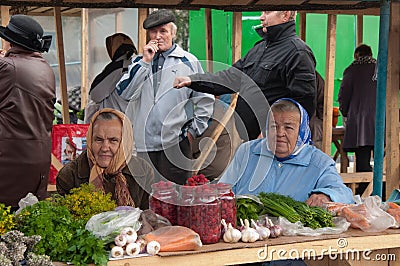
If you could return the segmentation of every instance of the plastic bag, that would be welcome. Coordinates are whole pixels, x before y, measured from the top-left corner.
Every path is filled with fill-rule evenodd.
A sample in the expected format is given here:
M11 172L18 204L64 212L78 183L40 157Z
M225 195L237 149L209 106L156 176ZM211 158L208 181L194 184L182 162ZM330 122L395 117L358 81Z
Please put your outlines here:
M336 227L328 227L313 229L309 227L305 227L300 221L293 223L289 222L285 217L279 217L277 223L282 227L283 231L283 235L288 236L300 235L305 236L316 236L326 234L339 234L344 232L348 230L350 223L346 221L346 219L342 217L334 217L333 221Z
M90 218L85 227L88 231L92 232L95 236L101 239L107 243L113 242L115 237L120 233L123 228L128 227L132 227L136 231L140 230L141 224L139 221L140 213L142 212L139 208L135 208L132 210L117 210L100 213L95 215Z
M16 214L19 214L25 207L33 205L38 202L38 198L36 196L29 192L27 195L18 202L19 208L16 212Z
M395 219L381 208L382 202L380 197L376 196L370 196L365 198L364 202L360 204L356 204L345 206L340 210L340 216L346 218L347 221L351 223L351 227L360 229L366 232L380 232L385 230L396 225Z
M147 242L154 241L159 242L160 246L160 251L166 251L164 252L173 251L189 251L196 250L202 247L202 243L198 234L192 230L186 227L180 226L165 226L143 236Z
M86 148L86 135L89 125L90 124L61 124L59 125L53 125L51 136L52 138L52 153L63 165L77 158ZM50 168L49 181L50 184L55 184L58 171L52 164Z
M393 202L385 202L384 204L383 202L383 207L382 209L384 210L394 218L396 223L395 224L394 228L399 228L400 226L400 207L397 203Z

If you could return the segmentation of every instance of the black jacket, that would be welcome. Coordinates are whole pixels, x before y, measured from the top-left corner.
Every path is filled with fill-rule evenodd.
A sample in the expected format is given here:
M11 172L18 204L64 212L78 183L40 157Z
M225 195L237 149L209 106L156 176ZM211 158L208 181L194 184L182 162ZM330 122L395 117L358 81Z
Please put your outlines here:
M268 33L264 34L260 28L257 33L264 39L257 43L247 54L228 69L216 73L196 74L190 76L192 83L190 87L194 90L217 95L236 92L240 95L236 108L242 122L237 120L238 131L243 139L256 139L262 129L265 129L266 118L269 108L266 103L270 105L278 99L288 97L298 101L307 111L310 117L314 114L316 101L315 74L315 59L311 50L296 34L294 20L284 23L268 27ZM244 124L246 132L240 127L240 123Z

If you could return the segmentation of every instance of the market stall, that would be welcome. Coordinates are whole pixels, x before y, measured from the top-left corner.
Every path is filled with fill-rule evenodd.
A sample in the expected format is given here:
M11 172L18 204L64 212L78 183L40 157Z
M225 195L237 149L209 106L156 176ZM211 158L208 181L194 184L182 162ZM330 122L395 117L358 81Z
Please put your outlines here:
M378 232L368 233L358 229L351 229L343 233L335 235L303 236L285 236L252 243L227 243L219 242L214 244L206 245L195 251L167 252L162 252L157 255L138 258L123 259L117 260L110 260L107 265L183 265L189 263L195 265L208 265L237 264L253 262L259 262L265 255L265 249L267 244L268 250L280 250L298 252L301 254L306 250L313 250L316 256L321 256L321 260L310 259L308 264L323 265L328 265L329 255L338 254L347 254L346 252L357 250L361 252L366 251L372 251L372 254L381 255L386 254L386 260L381 259L385 265L394 265L395 261L393 256L400 256L398 240L400 231L397 229L390 229ZM349 264L364 264L377 265L377 256L371 259L363 257L359 259L349 259L345 258ZM327 37L332 41L333 32L336 31L336 21L334 15L330 14L328 20L328 24L330 35ZM327 56L330 60L334 59L334 43L328 42L327 47L329 47ZM274 253L270 256L266 256L265 260L272 260L281 259L280 253ZM391 81L398 84L398 68ZM329 106L328 99L333 96L328 91L325 102L325 106ZM395 180L390 179L391 185L395 184L398 188L398 175ZM60 10L55 9L58 22L60 18ZM327 65L327 73L332 73L332 66ZM56 4L68 4L68 1L57 1ZM330 113L328 108L326 108L326 118ZM328 83L333 82L332 76L328 79ZM396 141L395 146L398 154L398 144ZM266 8L266 6L257 6L258 9L262 8ZM330 124L330 119L327 119L325 123ZM55 265L66 265L61 263L55 263ZM394 10L398 10L397 2ZM395 168L396 162L390 167ZM110 3L112 1L100 1ZM396 24L398 28L398 19ZM308 258L301 255L300 257ZM398 130L398 126L394 130ZM325 255L324 259L321 255Z
M347 262L351 265L357 264L370 265L378 265L376 254L388 254L381 256L383 265L398 265L398 259L400 255L400 245L397 243L400 236L400 231L395 229L377 233L367 233L353 229L339 235L305 236L297 236L293 237L287 236L249 244L243 243L230 244L226 243L220 243L203 246L200 250L193 252L162 252L155 256L109 261L108 265L185 265L190 261L190 265L232 265L297 257L297 253L302 257L303 253L305 260L310 255L309 261L315 265L329 265L326 259L338 257L342 254L343 261L338 264ZM357 255L358 252L359 258L352 258L352 254ZM279 250L282 250L281 256L277 255Z
M335 265L341 264L354 265L398 265L400 253L400 246L398 240L400 236L400 231L396 229L390 229L383 232L375 233L368 233L358 230L352 229L339 235L305 236L285 236L274 239L252 243L242 243L230 244L221 242L221 243L203 246L200 250L191 252L162 252L157 255L144 257L109 261L108 266L151 265L184 265L190 262L190 265L232 265L265 261L269 261L279 259L300 257L306 259L307 264L312 265L331 265L328 259L342 258L342 261L335 261ZM53 263L57 266L66 265L62 263Z

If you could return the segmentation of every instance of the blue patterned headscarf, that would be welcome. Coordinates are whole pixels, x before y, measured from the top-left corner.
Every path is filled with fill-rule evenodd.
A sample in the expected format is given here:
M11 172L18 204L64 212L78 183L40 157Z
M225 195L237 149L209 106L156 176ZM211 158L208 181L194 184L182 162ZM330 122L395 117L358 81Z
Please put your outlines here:
M296 157L305 145L308 145L312 143L311 138L311 131L309 125L309 117L307 111L296 101L290 98L281 98L276 101L272 104L271 108L267 117L267 128L268 128L270 113L272 112L271 110L273 105L281 101L289 101L293 103L299 108L300 112L300 125L298 137L296 144L296 145L293 151L288 157L284 158L280 158L280 160L285 160L290 159ZM270 151L270 149L268 146L268 134L266 134L267 146Z

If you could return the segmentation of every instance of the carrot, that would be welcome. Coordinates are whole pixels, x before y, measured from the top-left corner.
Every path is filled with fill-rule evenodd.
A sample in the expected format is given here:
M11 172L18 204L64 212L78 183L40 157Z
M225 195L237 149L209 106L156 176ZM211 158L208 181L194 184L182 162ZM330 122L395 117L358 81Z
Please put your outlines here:
M328 203L327 203L326 207L328 211L335 215L340 216L341 211L343 207L350 206L347 204L334 202L330 202Z
M400 209L400 206L397 204L393 202L387 202L387 206L388 205L390 209Z
M387 211L387 213L391 215L395 219L397 224L400 225L400 208L389 208Z
M345 218L351 225L351 227L356 228L365 229L367 228L371 226L366 218L366 217L359 213L355 211L354 211L349 207L343 207L342 210L341 216Z
M195 250L199 249L202 245L199 235L192 230L188 228L180 226L165 226L147 234L143 237L147 241L156 241L160 243L160 251L188 251Z

